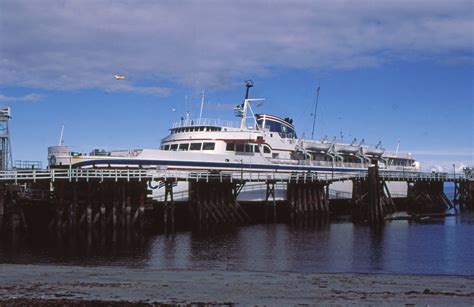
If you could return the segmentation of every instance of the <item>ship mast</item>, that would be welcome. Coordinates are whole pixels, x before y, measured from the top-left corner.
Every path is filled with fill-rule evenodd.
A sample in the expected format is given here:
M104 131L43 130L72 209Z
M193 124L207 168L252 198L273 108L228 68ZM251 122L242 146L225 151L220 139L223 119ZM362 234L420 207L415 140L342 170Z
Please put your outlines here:
M235 115L242 118L241 121L241 129L246 129L246 124L247 114L249 110L255 123L255 127L257 127L257 122L255 116L252 109L250 105L251 102L260 102L264 100L265 99L249 99L249 89L254 86L253 85L253 81L251 80L247 80L246 83L246 91L245 98L243 103L234 108Z
M254 86L252 80L247 80L245 84L246 88L246 92L244 102L242 106L242 112L241 129L245 129L246 127L246 123L247 111L249 106L249 102L248 100L249 96L249 92L250 88Z
M203 109L205 96L205 91L202 91L201 94L201 102L200 109L199 120L201 120L202 116Z
M311 139L314 140L314 136L315 126L317 110L319 98L320 86L318 86L317 90L317 94L315 108L313 115L313 123L312 130Z
M254 86L253 83L253 81L251 80L247 80L246 83L246 92L245 99L248 99L249 97L249 89Z

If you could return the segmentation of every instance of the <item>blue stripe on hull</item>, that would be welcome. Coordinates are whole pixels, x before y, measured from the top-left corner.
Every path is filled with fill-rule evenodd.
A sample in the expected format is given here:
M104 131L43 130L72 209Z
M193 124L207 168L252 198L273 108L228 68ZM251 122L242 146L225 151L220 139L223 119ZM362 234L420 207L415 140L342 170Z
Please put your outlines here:
M233 168L238 170L243 169L247 171L254 170L272 170L279 171L277 170L294 171L325 171L330 172L334 171L343 172L360 171L367 170L364 168L341 168L300 166L292 165L258 164L250 164L213 162L195 161L180 161L158 160L135 160L125 159L109 160L103 159L105 160L94 160L79 162L73 165L73 167L81 167L99 165L122 165L151 166L169 166L171 167L176 166L201 167L211 169Z

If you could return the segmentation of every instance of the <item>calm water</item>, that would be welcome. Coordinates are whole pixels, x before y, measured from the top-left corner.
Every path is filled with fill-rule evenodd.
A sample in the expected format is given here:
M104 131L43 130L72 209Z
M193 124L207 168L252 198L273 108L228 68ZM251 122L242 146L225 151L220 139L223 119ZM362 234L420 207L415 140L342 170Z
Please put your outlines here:
M280 224L246 226L204 235L188 232L155 235L119 234L112 241L112 236L102 237L98 234L77 236L73 238L55 236L25 239L11 238L0 242L0 263L47 263L77 265L103 265L151 267L155 268L204 270L208 269L231 270L314 272L365 272L388 273L449 274L474 275L474 214L467 213L459 216L434 219L420 223L401 221L389 222L378 230L364 225L355 225L348 221L335 221L302 227Z

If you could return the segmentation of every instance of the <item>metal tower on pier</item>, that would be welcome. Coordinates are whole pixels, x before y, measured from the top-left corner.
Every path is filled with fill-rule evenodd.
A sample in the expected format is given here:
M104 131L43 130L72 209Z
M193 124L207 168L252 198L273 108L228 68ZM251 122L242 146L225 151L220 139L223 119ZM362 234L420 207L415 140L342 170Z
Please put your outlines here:
M0 170L8 170L12 169L13 165L11 149L10 136L9 125L9 121L11 118L11 111L10 107L0 107Z

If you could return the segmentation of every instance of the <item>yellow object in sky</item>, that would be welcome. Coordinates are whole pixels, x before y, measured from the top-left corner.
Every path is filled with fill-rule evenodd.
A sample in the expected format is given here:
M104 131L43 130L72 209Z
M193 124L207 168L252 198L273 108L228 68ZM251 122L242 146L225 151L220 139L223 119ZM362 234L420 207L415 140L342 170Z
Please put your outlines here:
M126 77L123 75L114 75L114 78L117 80L125 80Z

